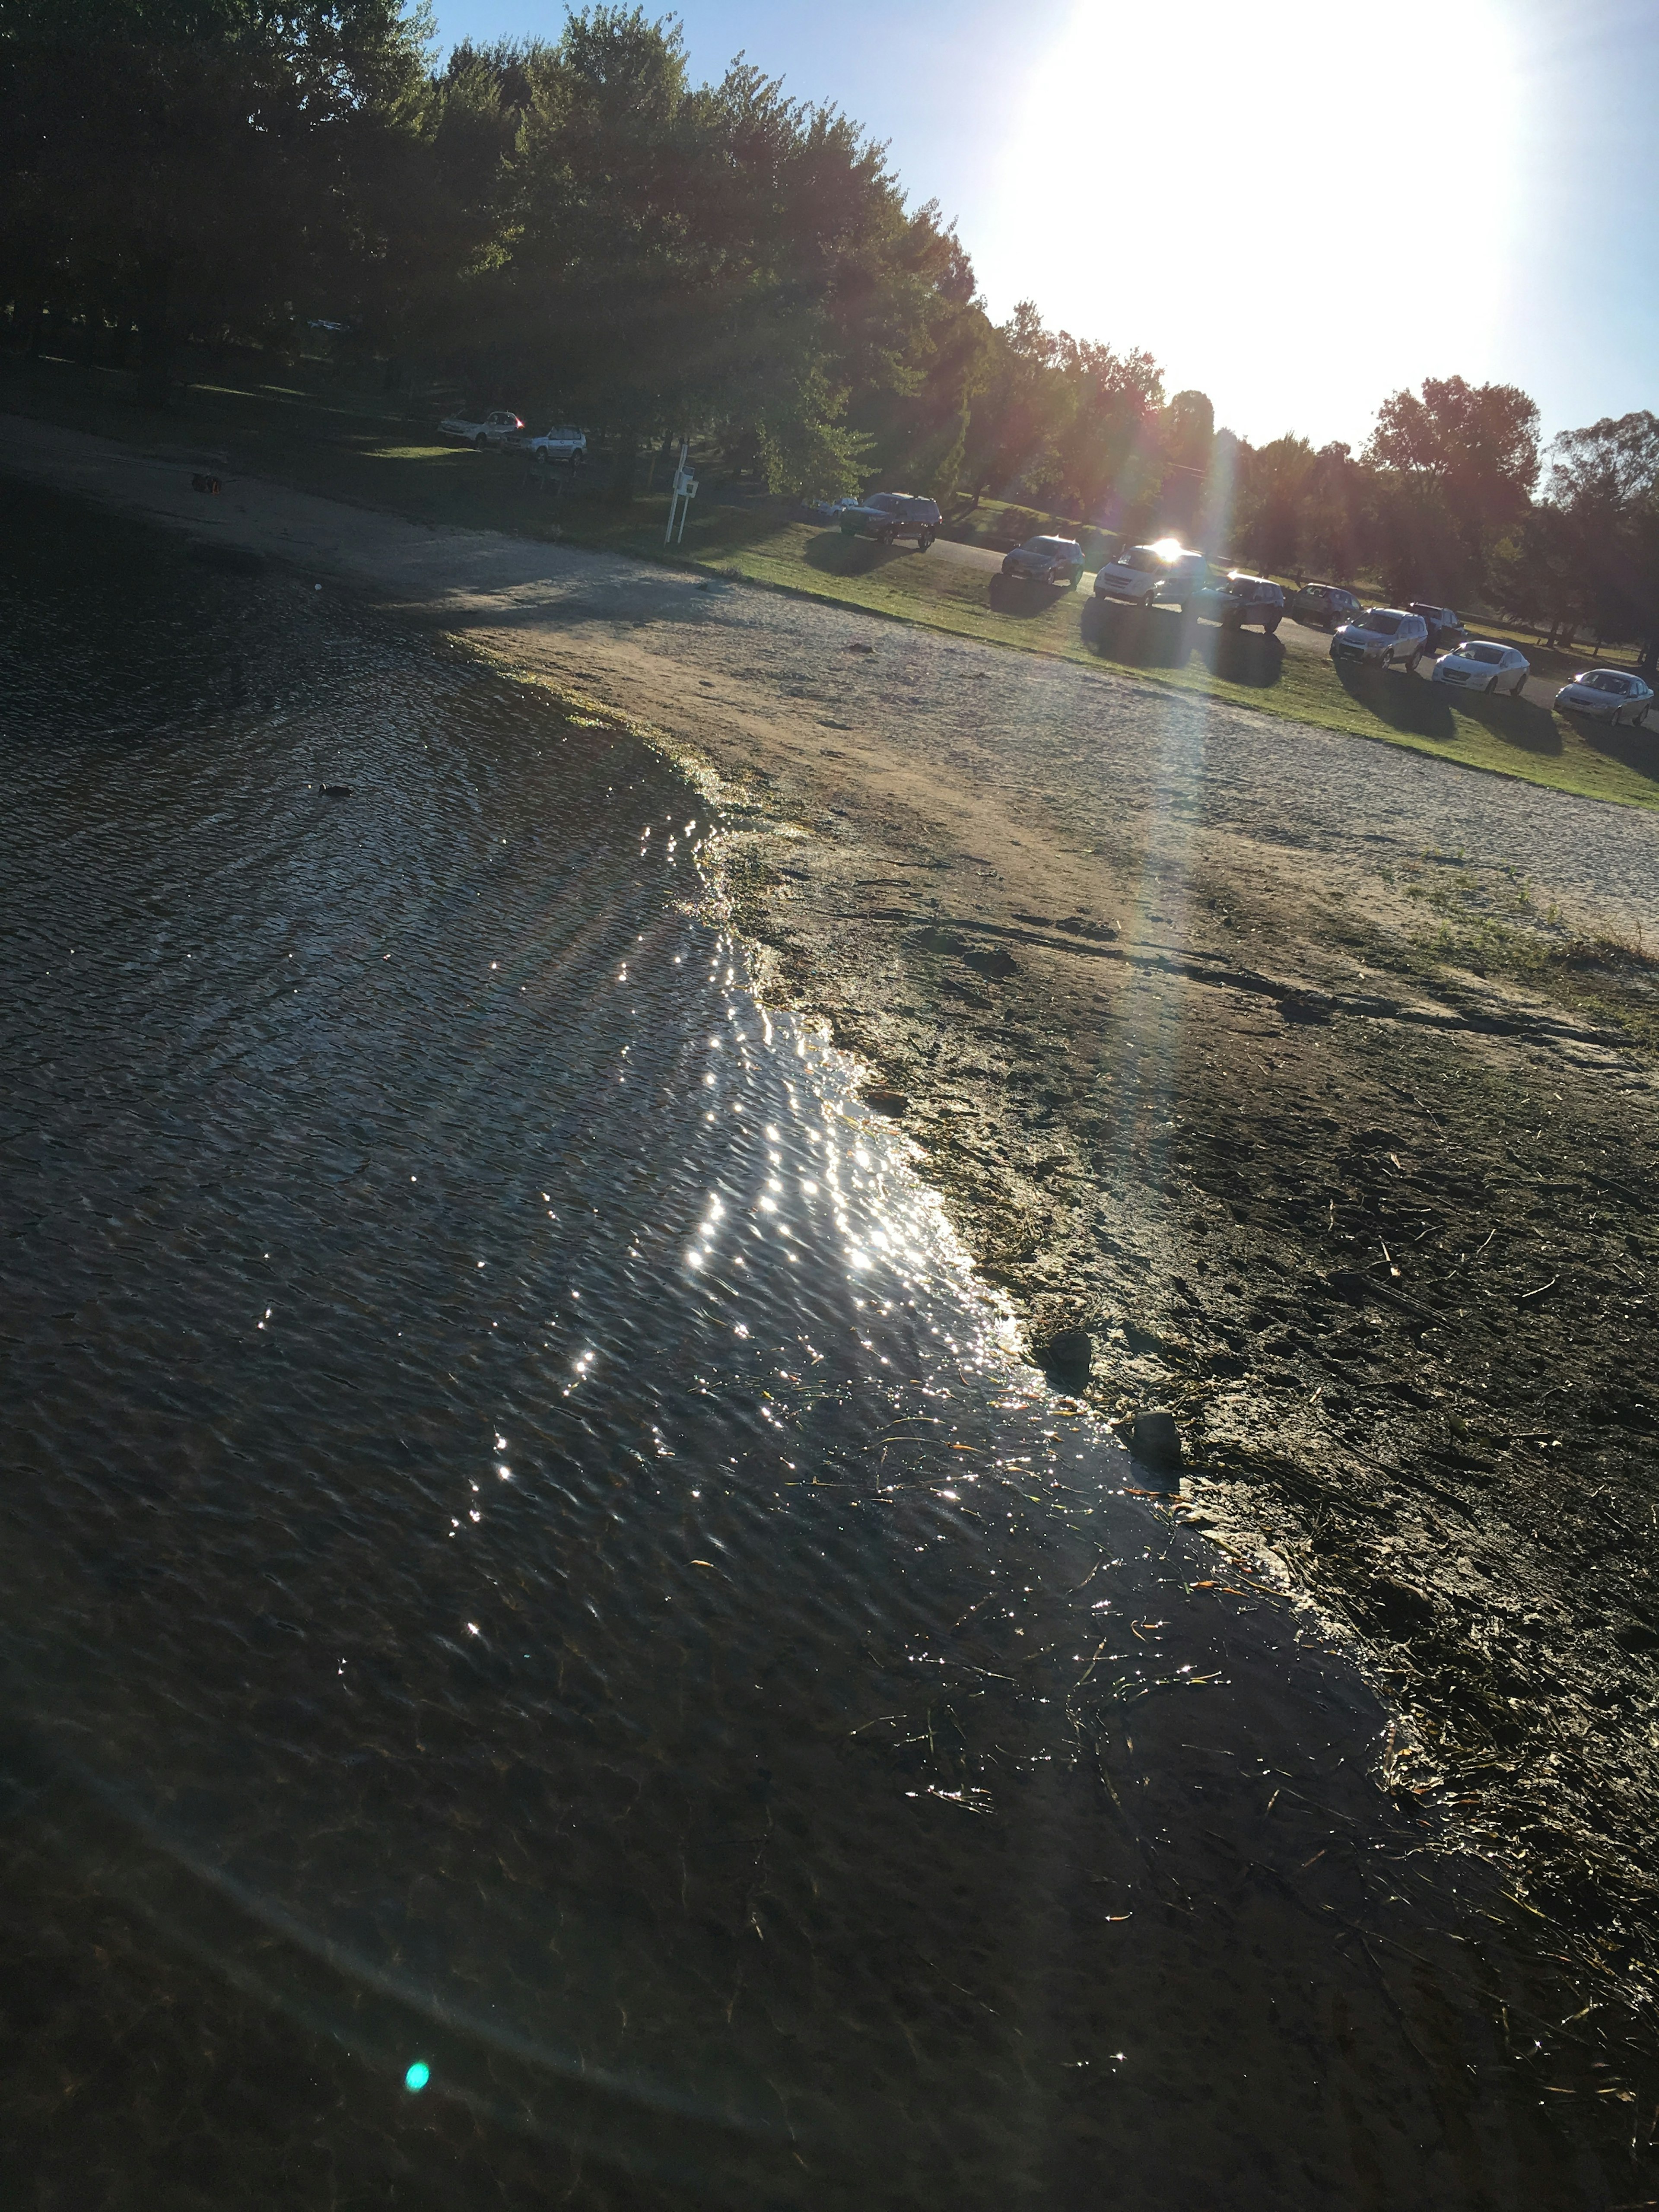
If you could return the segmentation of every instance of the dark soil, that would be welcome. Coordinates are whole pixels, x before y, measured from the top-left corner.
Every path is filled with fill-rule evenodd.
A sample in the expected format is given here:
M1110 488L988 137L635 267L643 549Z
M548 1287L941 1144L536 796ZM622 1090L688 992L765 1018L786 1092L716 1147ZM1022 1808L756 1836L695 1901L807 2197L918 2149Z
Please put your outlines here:
M1352 991L1352 917L1322 942L1228 890L1188 909L1226 914L1228 945L1131 939L1109 912L1038 913L999 896L1002 878L887 811L882 818L825 817L787 848L756 825L732 841L742 924L768 948L764 987L825 1021L901 1109L983 1272L1027 1316L1037 1352L1068 1322L1096 1340L1089 1399L1109 1415L1160 1405L1177 1413L1188 1465L1173 1509L1344 1623L1401 1713L1389 1780L1439 1806L1525 1901L1577 1939L1580 1956L1639 2003L1652 1986L1659 1919L1659 1393L1651 1349L1659 1112L1644 1045L1650 971L1616 949L1532 960L1527 994L1446 964L1416 935L1364 925L1368 988Z

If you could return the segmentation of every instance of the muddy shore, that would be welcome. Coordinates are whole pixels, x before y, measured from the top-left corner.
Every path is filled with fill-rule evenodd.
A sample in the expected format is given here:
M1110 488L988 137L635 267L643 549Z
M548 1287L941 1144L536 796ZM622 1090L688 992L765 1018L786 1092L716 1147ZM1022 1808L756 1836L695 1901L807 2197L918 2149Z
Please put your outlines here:
M1158 1406L1175 1412L1188 1462L1170 1505L1342 1624L1401 1712L1389 1781L1442 1807L1521 1898L1571 1936L1576 1963L1638 2000L1659 1961L1659 1385L1652 1382L1659 972L1641 937L1659 888L1659 821L1310 730L769 594L476 534L449 548L432 532L249 483L198 523L173 485L185 455L134 456L61 433L22 456L27 473L337 580L596 712L621 714L718 774L726 805L723 872L767 996L823 1021L912 1136L984 1273L1032 1323L1081 1325L1095 1341L1088 1398L1109 1416Z

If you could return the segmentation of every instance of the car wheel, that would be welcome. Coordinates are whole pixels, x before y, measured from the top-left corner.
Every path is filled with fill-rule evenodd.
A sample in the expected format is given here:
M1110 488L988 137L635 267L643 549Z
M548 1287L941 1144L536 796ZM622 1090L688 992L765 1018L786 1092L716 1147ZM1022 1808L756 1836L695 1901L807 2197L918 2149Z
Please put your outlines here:
M918 537L918 550L924 552L930 549L934 540L934 533L929 531L923 531Z
M475 450L482 453L486 450L487 445L486 438L480 433L473 438L472 443Z
M1522 671L1517 677L1511 690L1510 696L1517 699L1524 696L1524 690L1527 678L1526 672Z
M1074 570L1069 573L1068 584L1068 588L1073 591L1076 591L1080 582L1081 570Z
M1280 617L1274 616L1263 620L1263 635L1270 639L1275 635L1279 624Z

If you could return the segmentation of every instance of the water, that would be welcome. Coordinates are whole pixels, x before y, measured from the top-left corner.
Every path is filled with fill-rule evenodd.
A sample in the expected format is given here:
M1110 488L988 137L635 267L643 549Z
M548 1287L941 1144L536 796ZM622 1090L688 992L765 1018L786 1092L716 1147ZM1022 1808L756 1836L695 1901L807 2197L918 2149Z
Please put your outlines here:
M1610 2203L1601 2166L1561 2144L1516 2072L1498 2001L1525 2002L1512 1966L1456 1932L1455 1884L1370 1780L1385 1718L1345 1665L1194 1538L1170 1534L1110 1439L1022 1367L902 1140L860 1107L835 1054L756 1006L706 881L709 803L663 760L284 576L219 574L135 528L12 495L0 589L7 781L0 800L7 1438L0 1610L9 1787L1 1919L8 2141L40 2203L161 2203L1312 2206Z

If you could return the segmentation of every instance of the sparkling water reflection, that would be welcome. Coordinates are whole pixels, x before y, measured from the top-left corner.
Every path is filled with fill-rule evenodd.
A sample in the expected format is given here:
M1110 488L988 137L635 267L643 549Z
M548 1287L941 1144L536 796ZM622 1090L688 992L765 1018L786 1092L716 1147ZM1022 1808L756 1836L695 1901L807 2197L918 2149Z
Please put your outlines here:
M58 1868L40 1916L118 1899L168 1957L197 1958L204 2015L226 1986L291 2026L330 2082L316 2137L384 2185L411 2128L464 2109L477 2130L442 2201L490 2203L520 2143L563 2146L672 2202L913 2204L1474 2202L1539 2154L1513 2112L1430 2063L1364 1945L1399 1905L1415 1829L1364 1778L1382 1718L1356 1680L1139 1498L1116 1445L1022 1367L902 1140L859 1105L837 1055L758 1007L700 882L708 805L663 761L279 578L216 577L112 532L89 558L81 524L37 507L46 570L6 576L9 782L0 805L0 873L11 931L5 1023L9 1461L0 1626L25 1831ZM186 2118L109 2100L121 2160L157 2172L211 2135L216 2202L276 2201L255 2124L223 2104L236 2054L204 2035L174 2057ZM1431 2005L1482 2056L1482 2024L1431 1976Z

